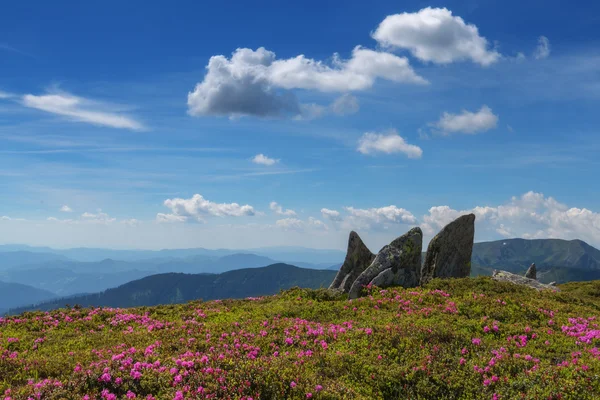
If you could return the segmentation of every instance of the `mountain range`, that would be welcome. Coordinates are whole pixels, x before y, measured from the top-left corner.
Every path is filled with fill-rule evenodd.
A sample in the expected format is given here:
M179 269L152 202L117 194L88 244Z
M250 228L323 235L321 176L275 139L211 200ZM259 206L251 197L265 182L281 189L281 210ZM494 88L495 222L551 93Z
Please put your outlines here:
M152 275L100 293L57 299L37 305L34 309L47 310L63 307L67 304L87 306L129 307L179 303L197 299L208 300L227 298L238 298L255 297L274 294L283 289L288 289L295 286L314 289L328 286L335 276L336 272L328 270L319 270L299 268L288 264L279 263L259 268L240 269L218 274L194 274L172 273ZM30 309L31 306L10 311L17 313Z
M217 276L224 276L228 285L235 287L243 284L232 279L249 279L247 275L226 275L229 271L255 269L271 265L270 272L275 273L276 265L290 264L300 268L294 271L294 279L298 280L302 276L313 277L313 270L323 270L330 274L332 279L345 257L345 253L335 250L319 250L294 247L256 249L239 251L224 249L183 249L154 251L144 250L74 249L56 249L15 245L2 245L0 249L0 280L5 284L22 284L20 291L31 295L0 297L0 309L7 309L55 298L97 296L108 289L121 287L128 284L151 285L154 279L164 279L170 282L177 282L176 287L183 285L186 277L208 283ZM472 276L491 275L493 269L502 269L516 273L524 273L531 263L535 262L538 269L538 279L543 282L564 282L600 279L600 251L580 240L540 239L506 239L497 241L474 243L472 258ZM216 285L213 290L203 283L202 290L213 298L233 296L237 293L228 287ZM176 293L157 297L155 291L149 298L136 293L138 297L151 304L179 297ZM281 288L276 285L269 288L275 292ZM293 259L300 260L284 263L282 259ZM281 281L279 286L286 287L288 281ZM256 295L251 290L243 295Z

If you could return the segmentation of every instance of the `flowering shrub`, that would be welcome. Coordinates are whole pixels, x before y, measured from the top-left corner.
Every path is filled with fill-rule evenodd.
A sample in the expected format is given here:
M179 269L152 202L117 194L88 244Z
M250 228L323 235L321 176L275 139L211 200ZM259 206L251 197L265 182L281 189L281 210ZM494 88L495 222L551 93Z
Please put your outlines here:
M370 287L363 298L352 301L325 290L292 289L270 297L125 309L101 308L87 309L65 309L47 313L29 313L0 319L0 400L33 399L255 399L396 399L400 398L465 399L600 399L600 326L600 302L597 297L536 291L484 278L452 280L433 280L425 288L411 289ZM569 288L581 288L569 283Z

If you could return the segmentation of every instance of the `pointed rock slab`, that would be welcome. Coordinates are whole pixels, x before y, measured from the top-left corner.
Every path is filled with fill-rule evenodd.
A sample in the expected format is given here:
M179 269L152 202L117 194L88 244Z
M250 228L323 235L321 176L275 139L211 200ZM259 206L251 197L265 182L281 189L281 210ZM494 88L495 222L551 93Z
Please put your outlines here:
M526 278L533 279L537 279L536 267L535 263L532 263L525 275Z
M533 288L537 290L545 290L560 291L559 288L551 284L544 284L534 279L530 279L522 276L505 271L499 270L494 270L492 275L492 279L499 281L504 281Z
M375 258L375 256L366 246L356 232L352 231L349 236L348 244L348 248L345 260L329 288L341 290L345 292L349 291L351 286L357 277L368 267L369 267Z
M424 263L421 270L420 283L422 285L437 277L444 278L461 278L470 276L471 264L471 260L474 236L474 228L475 214L468 214L458 218L444 227L430 242L427 251Z
M421 263L422 239L422 232L420 228L414 228L405 234L399 237L383 248L380 251L373 262L353 283L349 293L349 298L356 298L360 293L363 286L370 284L383 288L393 286L414 287L418 285L419 281L419 274Z

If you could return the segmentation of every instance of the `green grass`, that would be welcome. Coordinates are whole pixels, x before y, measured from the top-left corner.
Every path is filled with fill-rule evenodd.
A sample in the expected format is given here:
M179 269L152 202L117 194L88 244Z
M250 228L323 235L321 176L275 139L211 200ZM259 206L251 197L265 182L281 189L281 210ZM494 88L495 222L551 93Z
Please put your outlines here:
M28 313L0 320L0 399L123 399L128 398L185 399L494 399L592 399L600 397L600 333L596 320L600 315L600 281L563 284L561 293L541 292L483 277L432 281L426 287L414 289L393 288L383 291L372 287L364 298L353 301L327 290L291 289L274 296L256 299L215 301L125 309L66 309L45 313Z

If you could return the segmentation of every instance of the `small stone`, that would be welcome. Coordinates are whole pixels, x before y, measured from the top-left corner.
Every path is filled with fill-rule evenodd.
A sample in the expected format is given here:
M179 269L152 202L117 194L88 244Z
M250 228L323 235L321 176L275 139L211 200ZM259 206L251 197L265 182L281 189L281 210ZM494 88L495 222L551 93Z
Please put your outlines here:
M527 278L520 275L515 274L505 271L498 270L494 270L492 275L492 279L499 281L503 281L510 282L514 284L526 286L533 288L537 290L544 290L544 289L556 291L560 291L559 288L551 284L544 284L534 279Z

